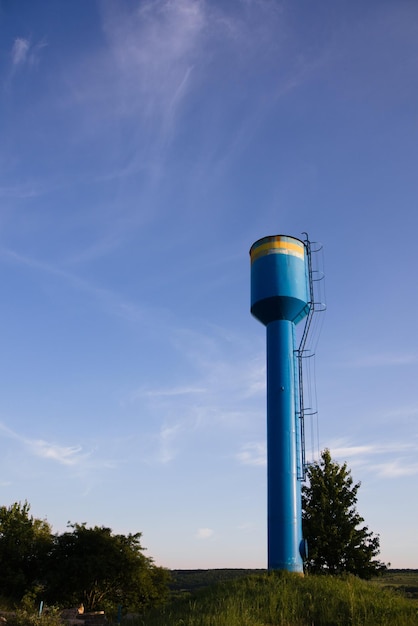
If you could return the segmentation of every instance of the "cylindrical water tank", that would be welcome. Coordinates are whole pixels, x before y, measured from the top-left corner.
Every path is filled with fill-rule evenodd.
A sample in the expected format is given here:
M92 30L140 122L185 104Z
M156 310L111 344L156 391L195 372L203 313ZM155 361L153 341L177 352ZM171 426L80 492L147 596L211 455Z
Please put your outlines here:
M305 249L304 243L300 240L289 236L277 235L262 238L254 243L250 250L251 264L251 313L265 325L274 320L289 320L296 324L309 313L309 304L308 274Z

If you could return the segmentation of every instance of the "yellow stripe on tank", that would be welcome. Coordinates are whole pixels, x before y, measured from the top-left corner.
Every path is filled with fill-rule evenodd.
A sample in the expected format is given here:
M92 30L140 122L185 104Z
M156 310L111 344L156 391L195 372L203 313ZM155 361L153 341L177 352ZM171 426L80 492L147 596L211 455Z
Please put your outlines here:
M285 254L292 255L304 260L305 250L304 245L281 240L274 240L254 248L251 252L251 263L263 256L270 254Z

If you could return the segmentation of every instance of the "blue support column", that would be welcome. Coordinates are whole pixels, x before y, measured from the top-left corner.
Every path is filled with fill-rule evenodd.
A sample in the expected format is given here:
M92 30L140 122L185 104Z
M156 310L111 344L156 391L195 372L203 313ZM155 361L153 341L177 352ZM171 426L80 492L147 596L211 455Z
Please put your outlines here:
M267 434L268 476L268 568L303 573L303 562L300 552L302 538L301 515L301 486L297 476L298 433L296 411L296 391L294 347L294 323L287 320L274 320L267 325Z

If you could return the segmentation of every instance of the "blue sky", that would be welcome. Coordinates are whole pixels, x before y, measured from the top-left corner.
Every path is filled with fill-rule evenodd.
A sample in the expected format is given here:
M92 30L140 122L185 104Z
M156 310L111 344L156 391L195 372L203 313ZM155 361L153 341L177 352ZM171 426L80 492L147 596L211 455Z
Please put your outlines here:
M279 233L299 237L305 231L324 246L327 309L317 347L315 380L319 412L319 450L328 447L337 461L347 461L355 480L361 481L358 508L370 529L381 535L381 558L395 567L418 567L416 480L418 475L418 300L416 248L418 191L418 4L412 0L385 1L155 0L43 0L0 0L0 305L0 503L28 500L36 517L47 518L56 532L64 532L68 521L109 526L116 532L143 532L143 543L157 563L171 568L266 567L265 330L249 313L249 248L258 238Z

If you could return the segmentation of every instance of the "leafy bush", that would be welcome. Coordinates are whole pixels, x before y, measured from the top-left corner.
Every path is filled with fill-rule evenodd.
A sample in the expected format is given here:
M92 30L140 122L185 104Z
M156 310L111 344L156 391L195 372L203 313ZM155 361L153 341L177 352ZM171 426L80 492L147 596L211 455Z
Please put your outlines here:
M27 594L23 597L22 601L12 614L7 619L7 626L62 626L62 622L59 608L54 606L52 607L44 607L40 613L39 604L37 607L36 594L36 590Z

